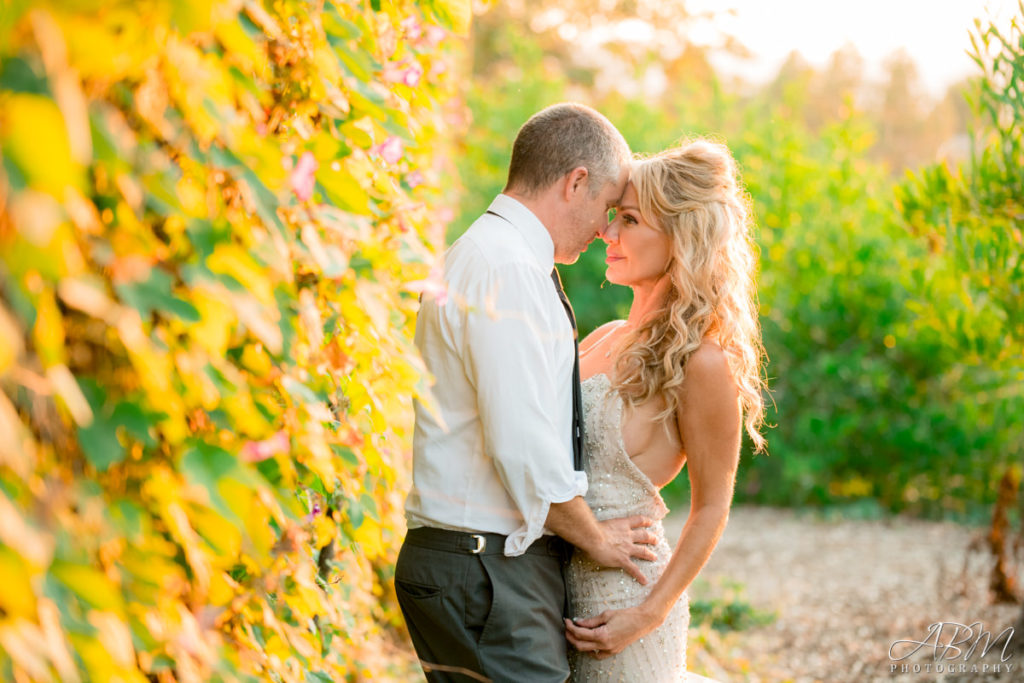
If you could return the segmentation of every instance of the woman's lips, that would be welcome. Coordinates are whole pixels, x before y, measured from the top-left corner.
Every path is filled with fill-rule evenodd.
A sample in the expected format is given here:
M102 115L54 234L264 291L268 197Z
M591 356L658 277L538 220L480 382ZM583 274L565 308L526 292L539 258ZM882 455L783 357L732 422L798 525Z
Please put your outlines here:
M613 256L610 255L606 257L606 264L611 264L618 261L623 260L623 257Z

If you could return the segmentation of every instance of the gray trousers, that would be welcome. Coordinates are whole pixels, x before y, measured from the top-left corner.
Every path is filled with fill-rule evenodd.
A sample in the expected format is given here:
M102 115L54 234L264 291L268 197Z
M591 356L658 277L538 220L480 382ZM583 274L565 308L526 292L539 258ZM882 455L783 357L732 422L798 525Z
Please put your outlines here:
M556 537L543 537L522 556L506 557L503 553L504 536L482 534L488 540L484 552L473 554L479 542L469 535L433 529L412 529L403 543L396 565L395 583L398 599L415 648L430 683L465 683L472 681L562 683L568 678L567 645L562 617L565 604L564 562L571 547Z

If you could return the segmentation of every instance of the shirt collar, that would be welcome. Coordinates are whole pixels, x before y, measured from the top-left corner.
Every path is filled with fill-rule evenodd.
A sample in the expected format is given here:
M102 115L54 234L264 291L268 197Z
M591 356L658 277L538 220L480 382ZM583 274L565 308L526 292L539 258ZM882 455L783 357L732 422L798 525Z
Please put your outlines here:
M497 215L508 221L525 239L537 261L538 265L546 272L554 268L554 245L548 230L536 215L524 205L515 199L505 194L499 194L489 206L488 211Z

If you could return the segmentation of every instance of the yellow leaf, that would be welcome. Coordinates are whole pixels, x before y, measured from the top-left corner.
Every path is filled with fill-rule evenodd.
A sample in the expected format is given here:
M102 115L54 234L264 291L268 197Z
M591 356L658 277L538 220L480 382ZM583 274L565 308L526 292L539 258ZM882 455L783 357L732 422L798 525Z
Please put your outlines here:
M50 568L50 574L70 588L84 602L100 609L114 610L119 613L123 612L123 600L119 589L100 571L90 566L59 561L55 561Z
M33 342L44 368L65 363L65 335L62 316L57 305L54 291L47 289L40 293L35 303L36 313L36 320L33 329Z
M36 610L36 597L31 582L31 571L22 558L11 549L0 544L0 585L3 589L0 593L0 606L7 617L23 617L27 619L34 619Z
M189 511L189 520L197 533L205 539L217 555L211 558L217 566L223 569L229 568L233 565L241 547L242 539L241 531L236 525L213 510L202 506L190 506Z
M322 548L337 536L337 524L325 515L318 515L314 520L313 524L315 533L317 550Z
M38 95L18 93L6 97L4 103L2 133L3 153L22 170L27 182L31 187L47 192L59 199L63 199L65 188L69 185L81 189L83 184L81 168L72 161L70 142L61 112L50 98Z
M230 306L209 289L200 287L193 289L193 295L190 301L198 309L201 320L188 326L188 334L194 343L214 357L223 357L226 351L235 322L234 314Z
M269 374L273 366L269 356L260 344L247 344L242 352L241 363L246 369L252 372L257 376L264 377Z
M274 534L270 522L270 514L266 507L259 501L253 498L249 512L243 517L247 533L245 537L247 552L251 552L260 566L267 566L271 559L271 553L275 540Z
M252 295L261 303L267 306L276 306L272 283L267 274L266 267L256 263L253 259L242 247L232 244L219 244L206 261L207 267L213 272L229 275L235 279Z
M466 36L469 30L472 18L472 4L471 0L438 0L435 4L447 17L451 23L453 32L461 36Z
M209 604L218 607L228 605L234 598L238 591L238 584L225 572L215 572L211 577L211 582L208 597Z
M0 376L2 376L17 362L24 350L23 336L20 326L14 318L2 304L0 304ZM0 434L7 432L0 430Z
M245 32L237 20L228 20L218 24L214 31L217 38L225 49L225 55L238 65L245 72L253 72L261 80L269 78L271 74L269 64L266 58L265 51L252 40Z
M251 395L244 389L233 395L229 400L225 400L222 406L229 415L237 427L237 431L255 439L260 439L268 435L273 430L273 426L256 407Z
M369 560L373 560L384 555L385 551L383 543L381 527L375 520L368 516L363 519L362 524L354 531L353 540L359 544L362 554Z

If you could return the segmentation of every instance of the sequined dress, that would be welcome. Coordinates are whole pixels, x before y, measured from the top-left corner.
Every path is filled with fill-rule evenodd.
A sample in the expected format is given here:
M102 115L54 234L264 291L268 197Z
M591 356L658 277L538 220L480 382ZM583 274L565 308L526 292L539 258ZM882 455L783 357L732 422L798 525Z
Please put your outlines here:
M585 498L599 520L641 514L656 520L650 530L657 535L656 561L636 561L649 581L645 587L622 570L599 567L581 551L576 551L567 569L567 583L570 599L571 617L582 618L594 616L608 609L619 609L634 606L642 602L669 562L671 549L665 537L662 521L668 510L657 489L627 455L621 435L622 401L605 374L597 374L582 383L582 393L585 422L586 469L590 487ZM630 644L620 654L601 660L570 648L571 681L593 683L602 682L677 683L686 679L685 652L689 613L687 597L684 593L661 626Z

